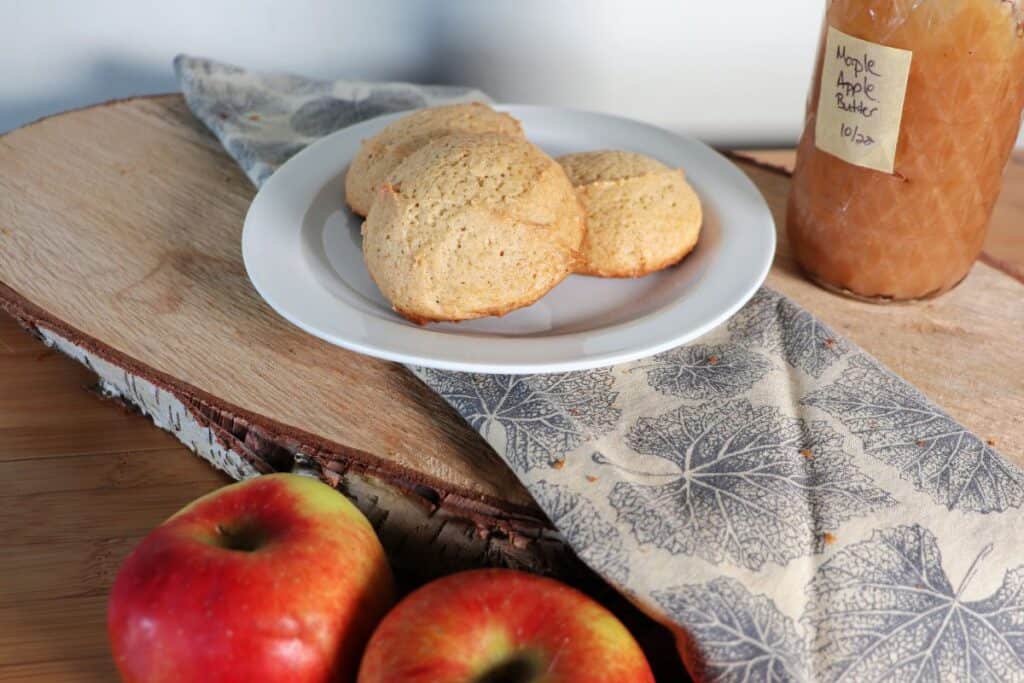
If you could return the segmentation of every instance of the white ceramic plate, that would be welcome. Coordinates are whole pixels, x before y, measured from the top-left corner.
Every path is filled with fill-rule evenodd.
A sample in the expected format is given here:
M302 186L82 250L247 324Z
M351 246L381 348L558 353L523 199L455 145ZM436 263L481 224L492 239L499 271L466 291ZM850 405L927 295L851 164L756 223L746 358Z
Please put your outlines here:
M605 366L648 356L694 339L727 320L753 295L768 273L775 247L775 228L768 205L750 180L731 162L702 143L637 121L593 113L535 106L499 106L522 121L528 138L554 156L586 150L623 149L643 153L684 170L703 203L704 222L698 246L680 265L643 278L630 280L571 276L535 304L503 316L453 324L413 325L394 313L368 275L361 255L360 220L346 208L343 195L344 172L362 142L402 114L382 116L341 130L311 145L284 164L260 189L246 216L242 241L244 263L255 288L276 311L303 330L339 346L371 356L434 368L491 373L526 373L567 371Z

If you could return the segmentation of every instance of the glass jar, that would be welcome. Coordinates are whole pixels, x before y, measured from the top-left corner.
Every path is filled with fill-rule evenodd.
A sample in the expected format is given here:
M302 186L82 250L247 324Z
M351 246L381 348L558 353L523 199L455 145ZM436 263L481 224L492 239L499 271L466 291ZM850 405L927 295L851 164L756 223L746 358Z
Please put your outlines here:
M1024 106L1024 32L1019 5L1005 0L828 0L824 31L793 179L787 218L788 239L800 265L812 279L829 288L873 301L910 300L938 295L962 281L982 249L989 218L1001 186L1002 174L1015 142Z

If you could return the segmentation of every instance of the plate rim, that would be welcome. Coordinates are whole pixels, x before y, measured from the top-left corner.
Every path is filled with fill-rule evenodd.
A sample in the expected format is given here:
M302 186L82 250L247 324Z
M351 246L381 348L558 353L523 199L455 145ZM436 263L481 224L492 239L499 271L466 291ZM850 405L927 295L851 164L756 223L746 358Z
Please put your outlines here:
M764 222L765 249L751 258L757 266L742 292L737 294L729 304L697 325L686 327L681 333L665 336L654 342L643 342L626 349L615 349L585 354L575 359L535 361L513 360L502 362L444 358L381 347L380 342L364 343L356 339L344 338L317 328L292 313L291 308L279 301L258 272L253 242L260 208L296 170L321 149L336 143L339 137L348 138L361 129L372 129L415 110L390 113L364 120L333 132L315 141L286 161L262 184L247 210L243 225L241 240L243 263L248 277L257 293L278 315L305 332L332 344L360 354L404 364L443 370L489 374L544 374L601 368L649 357L697 339L726 322L751 299L764 282L772 266L777 245L777 230L774 217L762 192L732 160L698 139L624 116L575 108L528 104L496 104L493 108L522 117L523 113L566 115L602 119L618 125L639 126L701 149L733 174L739 185L757 205L761 218L751 222ZM635 325L652 317L660 318L670 314L666 305L643 316L597 329L558 335L554 338L584 337ZM434 336L442 334L444 338L479 341L480 334L462 335L457 332L432 330L428 327L410 327L399 320L379 320L387 326L398 326L405 334ZM522 347L550 345L552 337L501 337L501 342L514 342ZM357 316L367 316L364 312L348 307Z

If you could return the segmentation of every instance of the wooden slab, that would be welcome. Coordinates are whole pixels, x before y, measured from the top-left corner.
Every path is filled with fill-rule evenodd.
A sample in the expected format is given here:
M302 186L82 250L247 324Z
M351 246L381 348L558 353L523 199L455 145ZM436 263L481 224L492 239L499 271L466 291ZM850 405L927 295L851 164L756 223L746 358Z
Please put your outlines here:
M52 318L119 353L118 363L160 373L162 381L229 407L237 416L266 416L280 424L280 432L323 447L358 453L359 457L415 479L426 474L476 499L490 497L512 505L529 506L529 498L478 437L465 429L453 412L398 366L353 355L303 334L282 320L256 296L243 270L239 245L242 218L254 191L213 138L194 121L178 97L136 100L55 117L5 136L2 143L3 185L0 221L5 227L1 280Z
M212 136L193 119L178 95L122 101L53 117L0 137L0 299L17 318L86 363L106 364L107 382L130 401L139 377L153 385L152 401L174 400L213 443L256 471L291 468L298 459L341 487L354 487L381 519L405 498L416 502L398 517L433 539L445 534L453 544L478 545L478 551L529 564L538 540L556 544L557 538L523 489L483 441L440 400L398 366L354 355L305 335L275 315L258 297L245 277L238 249L242 218L254 191ZM987 264L979 264L960 288L939 300L918 306L877 307L837 298L806 283L795 271L783 242L769 283L804 304L930 394L966 424L1014 456L1024 452L1024 432L1013 416L1024 413L1022 383L1024 310L1021 283ZM740 163L768 198L781 225L789 177L756 164ZM181 430L179 416L164 425Z

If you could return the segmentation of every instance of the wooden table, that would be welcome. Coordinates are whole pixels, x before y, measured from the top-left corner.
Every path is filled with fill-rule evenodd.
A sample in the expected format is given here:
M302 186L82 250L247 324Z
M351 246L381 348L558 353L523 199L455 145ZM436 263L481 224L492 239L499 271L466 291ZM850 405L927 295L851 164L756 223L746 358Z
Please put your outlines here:
M193 498L228 482L228 478L201 462L171 436L154 428L149 420L86 391L94 380L89 371L23 333L12 319L0 313L0 478L4 483L0 538L0 681L45 680L108 681L114 678L105 632L105 605L107 590L123 557L148 530ZM1008 275L999 287L1020 287L1019 296L1024 296L1024 154L1013 160L986 247L985 262ZM1012 419L987 420L988 413L1001 407L948 394L940 377L922 387L972 428L1002 430L997 434L982 433L1000 443L1009 455L1024 456L1024 428ZM867 332L837 325L899 371L911 375L913 359L901 351L908 338L879 339L866 345ZM947 320L931 319L927 305L919 308L920 333L969 337L978 355L986 354L985 336L1007 328L959 330ZM761 151L752 156L767 163L789 168L793 156L791 151ZM986 383L985 363L971 365L969 382ZM1024 395L1024 369L1016 379ZM784 278L773 284L786 290Z

